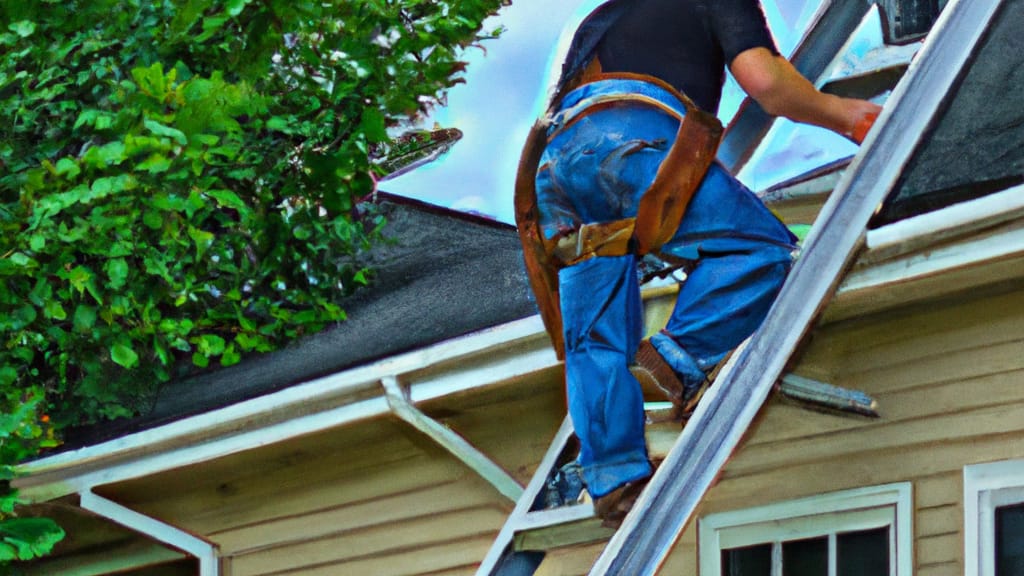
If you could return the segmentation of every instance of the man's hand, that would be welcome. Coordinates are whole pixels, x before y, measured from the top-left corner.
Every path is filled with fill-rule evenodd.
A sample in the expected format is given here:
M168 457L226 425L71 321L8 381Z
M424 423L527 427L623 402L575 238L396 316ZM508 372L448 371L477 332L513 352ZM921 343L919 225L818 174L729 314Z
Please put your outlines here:
M736 56L730 65L730 69L740 86L770 114L785 117L794 121L821 126L834 131L857 143L861 143L880 112L882 107L868 101L821 93L785 59L762 47L757 47L745 51Z
M853 128L849 134L843 134L857 144L861 144L877 119L882 108L867 101L856 100L855 103L861 103L871 105L869 106L861 106L860 117L855 123Z

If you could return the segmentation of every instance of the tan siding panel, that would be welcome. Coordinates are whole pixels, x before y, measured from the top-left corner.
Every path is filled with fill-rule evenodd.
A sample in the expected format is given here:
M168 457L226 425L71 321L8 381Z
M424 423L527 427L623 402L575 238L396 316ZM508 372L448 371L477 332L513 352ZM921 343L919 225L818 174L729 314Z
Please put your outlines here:
M1014 403L927 418L891 423L881 420L849 434L840 433L744 447L728 466L728 473L732 475L745 475L842 456L846 458L857 457L872 458L881 452L916 445L933 444L936 451L941 452L943 443L958 439L999 434L1009 432L1024 432L1024 403Z
M285 571L264 574L264 576L401 576L424 576L457 569L456 573L470 575L475 572L471 568L461 572L462 567L466 566L466 558L472 558L476 562L485 555L491 543L491 538L477 537L452 542L429 548L396 552L387 555L362 558L352 561L337 563L328 563ZM236 572L235 576L242 576Z
M550 551L533 576L584 576L588 574L593 564L603 549L605 543L597 543L586 545L559 549Z
M963 509L958 505L947 505L938 507L918 509L915 520L915 533L918 538L947 534L959 529L963 521Z
M920 508L934 507L960 503L963 495L963 477L961 470L944 473L918 479L914 484L916 505Z
M959 562L947 562L947 563L924 565L919 565L916 572L916 576L963 576L963 570Z
M363 470L361 474L319 478L315 467L296 467L294 472L298 478L309 480L305 485L279 485L276 478L252 478L245 484L237 486L237 493L219 507L194 513L190 518L190 526L200 527L202 532L217 532L237 527L243 527L273 519L287 517L374 499L445 483L464 477L469 473L462 464L442 454L432 457L422 456L408 459L400 464ZM331 466L325 462L320 466Z
M878 366L904 362L909 358L920 358L930 356L937 352L963 348L966 341L970 347L985 346L1024 338L1024 328L1018 320L1024 313L1024 300L1017 291L983 299L954 303L949 301L899 313L888 313L881 319L876 317L826 326L820 333L828 341L816 340L811 346L818 354L827 351L839 359L851 355L872 357Z
M321 565L371 561L415 551L422 551L425 557L432 556L434 548L445 548L453 542L486 535L489 539L495 536L505 517L503 511L488 507L480 507L432 515L395 524L386 524L349 532L330 537L283 546L233 557L234 576L262 575L295 570L305 567L313 568ZM456 566L479 560L477 556L446 553L444 557L451 558L451 564L433 566L434 570ZM389 572L360 572L385 575Z
M309 539L317 539L332 534L338 534L371 524L397 523L406 520L449 511L454 508L494 505L498 498L493 487L476 478L468 478L462 481L421 488L406 492L325 509L311 513L285 517L218 533L211 534L211 539L220 545L222 553L230 555L247 553ZM346 486L338 486L340 491Z
M696 540L694 535L695 531L689 529L682 537L673 549L658 573L664 576L694 576L697 572L697 568L698 562Z
M728 464L718 484L709 491L702 513L732 510L846 489L912 480L919 477L931 477L938 474L949 475L962 473L963 465L1013 458L1024 458L1024 434L1018 432L982 438L971 438L935 444L908 447L876 454L863 453L854 457L843 456L776 469L766 473L733 477Z
M938 564L954 562L959 562L963 547L963 539L961 533L954 533L918 538L916 545L916 564L921 565Z
M747 446L751 446L793 439L822 436L838 432L972 409L1005 404L1009 402L1024 402L1024 369L944 382L905 390L893 390L876 395L867 385L861 389L871 394L878 402L881 419L875 420L859 417L812 412L794 403L775 400L769 404L758 425L758 433L752 436Z
M837 384L857 389L869 390L878 393L893 390L905 389L937 383L968 379L989 374L1024 370L1024 339L1015 341L964 350L955 350L895 366L873 367L868 356L863 357L862 371L845 373Z

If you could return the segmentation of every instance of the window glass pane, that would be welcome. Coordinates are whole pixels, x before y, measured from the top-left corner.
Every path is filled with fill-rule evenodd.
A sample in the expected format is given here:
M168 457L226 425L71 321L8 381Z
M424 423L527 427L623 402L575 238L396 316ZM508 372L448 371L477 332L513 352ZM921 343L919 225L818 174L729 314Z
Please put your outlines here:
M828 537L820 537L811 539L791 541L782 544L783 576L828 576Z
M890 574L889 546L889 526L876 529L838 534L837 539L837 558L838 576L876 576Z
M772 543L746 547L722 550L722 576L771 576Z
M996 576L1024 576L1024 503L996 508Z

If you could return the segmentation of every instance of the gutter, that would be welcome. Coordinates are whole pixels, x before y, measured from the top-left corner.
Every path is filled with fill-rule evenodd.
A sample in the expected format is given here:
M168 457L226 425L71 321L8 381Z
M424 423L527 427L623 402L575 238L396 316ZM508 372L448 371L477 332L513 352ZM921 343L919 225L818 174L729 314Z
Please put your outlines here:
M307 382L220 409L92 446L31 461L17 467L18 477L12 484L28 502L42 502L72 494L86 492L97 486L143 477L186 465L210 460L313 433L392 413L383 382L390 378L408 385L408 400L413 404L471 390L481 389L559 365L539 316L534 316Z

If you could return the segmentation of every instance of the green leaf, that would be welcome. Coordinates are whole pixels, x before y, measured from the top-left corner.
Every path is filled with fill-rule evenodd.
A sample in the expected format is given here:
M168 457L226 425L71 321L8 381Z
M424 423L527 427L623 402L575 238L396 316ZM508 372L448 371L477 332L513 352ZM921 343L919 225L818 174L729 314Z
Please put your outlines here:
M117 364L127 369L131 369L138 365L138 356L131 347L125 344L119 343L112 346L110 350L111 359Z
M229 15L233 17L239 16L247 4L251 3L251 0L227 0L227 10Z
M129 268L127 262L122 258L114 258L107 261L105 266L105 270L110 281L109 286L114 289L118 289L124 286L128 276Z
M172 164L172 160L162 155L162 154L155 153L151 155L144 161L136 165L136 170L145 170L151 174L155 174L165 172L169 170Z
M86 333L90 331L95 324L97 316L97 308L85 304L77 306L73 319L73 325L75 330L80 333Z
M36 25L33 21L23 20L24 21L15 22L9 25L8 29L14 32L22 38L26 38L32 35L36 29Z
M250 212L248 205L233 191L224 189L215 189L213 190L207 190L206 194L215 200L219 206L227 207L239 211L239 213L244 215Z
M77 266L67 273L66 278L75 289L81 294L82 294L93 277L93 272L88 267L82 266Z
M65 537L65 533L53 520L46 518L9 518L0 521L0 537L7 546L0 553L0 559L27 561L47 554L52 551L53 547ZM12 548L15 556L3 558L11 553Z
M217 335L209 334L204 334L193 340L198 347L198 351L206 356L211 357L220 355L224 352L226 345L225 339Z
M44 308L44 317L61 321L67 319L67 314L63 307L59 301L52 300L47 302Z
M170 127L153 120L148 119L144 121L144 125L149 131L158 136L170 138L180 145L185 147L188 143L186 135L181 131L175 128Z
M64 176L69 180L73 180L80 174L81 170L76 162L69 158L61 158L57 163L55 168L57 176Z
M266 127L270 130L277 131L289 134L294 132L291 119L280 116L272 116L266 123Z
M235 344L231 344L223 352L220 363L225 367L236 364L241 361L241 355L234 345Z
M370 142L385 142L388 138L385 122L385 118L382 112L375 108L366 107L362 115L360 125L361 130L366 134L367 138Z
M187 231L189 236L193 241L195 245L197 258L201 259L207 250L212 244L215 237L213 233L198 229L192 226L189 226Z
M0 367L0 387L7 387L13 385L16 381L18 377L18 373L16 369L11 366L5 365Z

